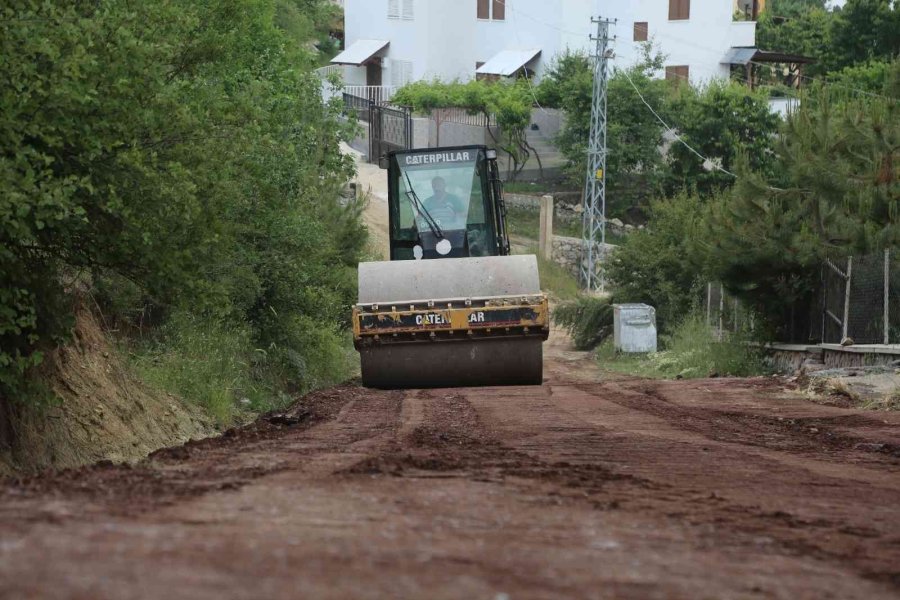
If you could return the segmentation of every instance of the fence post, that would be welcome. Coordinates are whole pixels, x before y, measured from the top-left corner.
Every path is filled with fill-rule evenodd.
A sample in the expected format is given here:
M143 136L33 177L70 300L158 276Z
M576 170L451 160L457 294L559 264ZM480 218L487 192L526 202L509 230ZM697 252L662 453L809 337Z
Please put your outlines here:
M548 261L552 260L553 227L554 207L554 199L552 195L543 195L540 200L540 214L539 253L542 258Z
M706 322L708 327L712 326L711 316L712 288L712 284L710 281L707 286L706 316Z
M890 250L885 248L884 255L884 344L887 345L890 343L889 336L889 328L890 324L889 317L890 270Z
M724 284L720 284L719 312L718 327L718 340L721 341L723 340L724 328L724 313L725 307Z
M852 264L853 258L848 256L847 264L846 281L844 310L842 328L842 343L848 336L849 314L851 293L852 271Z

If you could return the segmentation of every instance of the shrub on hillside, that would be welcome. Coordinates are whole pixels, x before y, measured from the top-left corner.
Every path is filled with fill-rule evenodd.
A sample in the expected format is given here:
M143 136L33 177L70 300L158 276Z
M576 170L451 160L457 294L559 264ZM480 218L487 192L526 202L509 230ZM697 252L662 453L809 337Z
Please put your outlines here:
M310 328L331 331L343 321L355 294L352 272L365 240L355 207L341 209L335 201L337 189L352 171L352 163L340 154L337 144L346 132L337 106L323 104L318 79L310 72L317 60L303 39L293 39L275 24L285 16L276 9L293 0L164 1L43 3L15 0L0 9L0 77L5 83L0 94L0 398L20 398L28 369L40 362L43 350L61 342L69 330L71 308L66 296L72 281L104 280L100 300L123 316L153 314L156 323L181 310L221 324L222 330L247 331L243 341L259 348L278 348L272 366L288 381L319 376L287 356L309 352ZM304 0L302 5L323 4L326 0Z

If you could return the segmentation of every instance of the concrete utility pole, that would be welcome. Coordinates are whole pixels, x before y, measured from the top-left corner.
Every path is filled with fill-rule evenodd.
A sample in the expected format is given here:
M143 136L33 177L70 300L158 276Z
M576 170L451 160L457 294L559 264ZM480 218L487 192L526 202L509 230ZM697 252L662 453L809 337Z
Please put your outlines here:
M602 272L598 277L597 266L602 257L601 252L595 247L598 240L601 244L601 249L605 248L606 206L607 120L607 101L609 68L608 62L612 55L610 47L609 26L616 21L592 17L592 23L597 24L597 34L590 39L596 43L592 62L594 70L593 81L593 102L591 114L591 129L588 154L586 182L584 197L582 279L587 290L604 289L605 277Z

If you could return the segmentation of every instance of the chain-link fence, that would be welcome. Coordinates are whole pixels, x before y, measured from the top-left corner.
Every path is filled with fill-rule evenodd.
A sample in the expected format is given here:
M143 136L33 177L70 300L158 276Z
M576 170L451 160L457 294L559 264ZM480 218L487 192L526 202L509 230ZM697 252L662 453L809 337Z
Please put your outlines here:
M799 301L785 307L783 315L779 315L781 342L821 343L888 344L900 344L900 248L868 255L851 257L834 255L826 259L822 265L818 292L807 300ZM721 284L711 282L706 289L705 307L707 320L720 337L743 328L752 329L754 315L735 298L729 295Z
M827 259L823 271L823 302L826 308L823 312L822 341L826 343L840 343L846 340L858 344L885 344L900 343L900 268L900 252L895 250L876 253L869 255Z
M743 329L752 329L753 323L753 314L747 310L737 298L728 294L723 285L716 283L708 283L706 290L705 306L707 324L714 329L719 340L723 339L730 333L737 332Z

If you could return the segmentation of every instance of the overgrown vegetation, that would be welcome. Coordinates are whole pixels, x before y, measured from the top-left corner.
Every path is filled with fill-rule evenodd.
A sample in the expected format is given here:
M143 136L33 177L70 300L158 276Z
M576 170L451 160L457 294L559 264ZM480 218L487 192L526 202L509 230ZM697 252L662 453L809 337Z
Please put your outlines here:
M689 379L725 376L744 377L765 374L769 371L758 348L747 343L744 336L733 336L723 340L716 339L713 331L700 316L690 315L675 327L671 335L663 336L661 340L663 351L647 355L629 355L615 352L611 340L605 341L596 352L602 368L650 378L670 378Z
M748 343L751 338L746 332L717 339L713 330L696 311L687 313L672 325L659 337L660 351L646 355L635 355L616 352L613 343L613 298L585 295L555 308L553 316L554 324L568 330L576 348L582 350L596 349L596 356L605 369L641 376L659 378L693 378L715 376L749 376L762 374L768 371L758 348Z
M759 27L779 28L788 37L761 46L822 57L828 82L805 83L798 107L782 122L768 111L765 97L736 84L715 83L698 89L642 79L632 70L627 73L648 101L706 161L678 142L673 143L662 163L636 161L619 165L620 174L609 173L611 215L625 208L614 196L614 177L646 174L653 185L640 206L648 221L646 230L628 236L606 267L614 303L643 302L656 306L660 333L671 340L681 320L702 304L706 282L723 282L726 290L753 314L758 337L788 341L804 336L818 288L821 263L826 256L866 254L900 246L900 114L900 60L896 59L900 25L897 7L881 0L849 0L841 11L827 12L817 0L773 0ZM570 116L588 114L587 60L569 56L562 60L546 84L568 92L557 97ZM597 319L594 333L576 336L588 346L599 343L611 326L611 314L603 305L587 300L564 311ZM610 98L610 149L627 143L628 136L616 137L612 123L616 118L655 120L639 100L640 116L631 115L627 107L615 110ZM801 32L806 18L827 20L818 34L812 26ZM583 150L570 143L571 163L583 164ZM840 59L825 56L835 50L824 39L831 39L846 50ZM861 32L854 41L837 28L843 25ZM576 126L562 136L587 138ZM784 8L787 19L771 20ZM642 67L650 69L656 63L649 57ZM648 128L646 141L656 135Z
M658 149L663 143L663 128L660 123L649 116L629 78L651 104L659 106L671 87L666 82L653 77L655 71L662 67L663 57L654 51L652 44L645 44L644 60L626 71L616 70L610 76L608 98L608 138L609 152L607 170L611 214L622 214L629 205L617 200L624 195L635 204L659 188L664 158ZM564 126L557 138L556 143L568 162L566 172L570 182L577 190L583 186L592 103L593 75L589 55L579 52L569 52L556 59L543 78L537 92L542 105L562 109L566 115ZM623 194L625 190L637 183L641 195ZM640 173L640 183L631 176Z
M203 402L224 419L240 396L262 406L262 395L312 386L339 376L328 361L342 342L340 327L355 294L353 270L366 238L355 207L341 208L334 199L353 164L339 153L338 142L346 134L337 106L324 105L313 73L318 58L307 42L322 29L312 20L326 0L168 0L43 3L32 0L13 0L0 9L0 145L0 399L26 401L28 381L46 350L64 341L70 328L73 288L93 293L109 319L153 342L140 369L161 385Z

